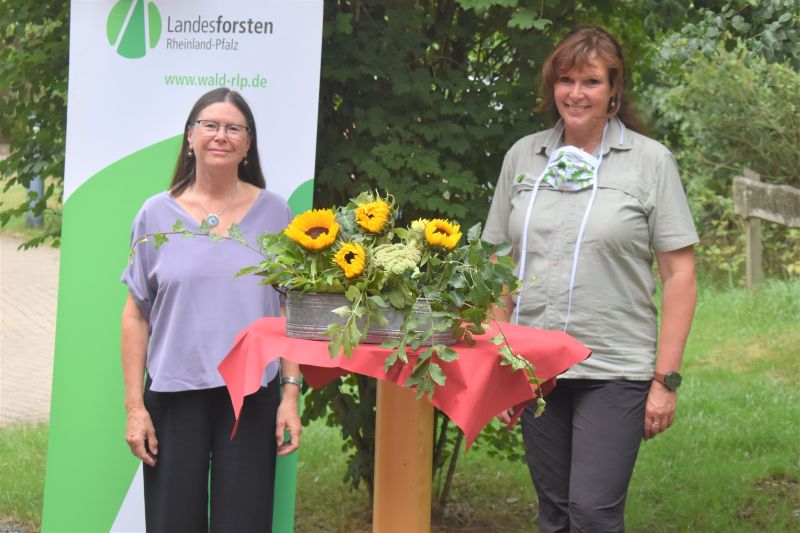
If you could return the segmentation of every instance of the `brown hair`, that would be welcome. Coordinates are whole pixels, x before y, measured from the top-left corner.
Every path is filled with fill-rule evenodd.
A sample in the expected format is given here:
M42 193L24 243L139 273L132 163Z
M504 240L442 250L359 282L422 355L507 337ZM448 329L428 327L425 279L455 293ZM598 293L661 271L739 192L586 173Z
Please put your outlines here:
M582 69L587 68L592 61L596 60L606 67L611 88L611 95L608 112L608 117L618 116L626 126L640 132L644 129L639 118L628 102L626 69L620 45L607 31L595 26L575 28L563 38L544 62L542 74L541 91L541 101L537 109L546 112L554 124L560 117L554 98L555 85L560 75L575 68Z
M174 196L178 196L195 181L195 158L187 155L189 147L188 138L188 133L202 110L215 103L228 102L235 106L245 117L249 129L250 141L250 147L246 155L247 164L240 162L238 172L240 179L259 188L265 188L265 179L262 172L258 152L256 126L252 111L244 99L239 93L225 87L221 87L207 92L198 99L192 108L185 124L182 144L177 160L169 192Z

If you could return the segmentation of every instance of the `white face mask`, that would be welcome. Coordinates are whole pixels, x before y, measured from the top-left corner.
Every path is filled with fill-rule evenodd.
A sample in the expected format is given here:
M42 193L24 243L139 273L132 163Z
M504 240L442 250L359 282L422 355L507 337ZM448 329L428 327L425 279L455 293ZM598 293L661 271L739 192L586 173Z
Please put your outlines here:
M594 185L601 161L588 153L574 146L565 146L556 150L551 156L547 166L540 180L558 190L577 191Z

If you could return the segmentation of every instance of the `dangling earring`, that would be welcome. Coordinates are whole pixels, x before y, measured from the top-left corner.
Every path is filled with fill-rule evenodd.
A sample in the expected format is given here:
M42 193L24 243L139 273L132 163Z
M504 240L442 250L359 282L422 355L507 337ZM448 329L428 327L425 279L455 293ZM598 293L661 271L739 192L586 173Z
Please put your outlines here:
M192 148L190 147L187 152L185 156L190 159L195 156L194 155Z

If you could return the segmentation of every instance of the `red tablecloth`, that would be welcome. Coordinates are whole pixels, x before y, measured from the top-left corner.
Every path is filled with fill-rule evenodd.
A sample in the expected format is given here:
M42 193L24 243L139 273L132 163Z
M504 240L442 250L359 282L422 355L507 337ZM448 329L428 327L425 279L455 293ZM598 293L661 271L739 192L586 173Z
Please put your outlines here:
M234 408L237 424L245 396L258 391L266 364L280 357L298 363L305 379L312 387L320 387L345 374L353 372L403 385L412 371L417 356L411 354L407 366L401 362L384 374L384 361L391 352L376 345L361 344L350 359L342 355L331 359L327 351L328 342L289 338L285 336L285 318L261 318L240 332L233 347L218 367L228 389ZM517 417L525 405L535 400L534 391L523 374L499 365L498 347L489 341L498 334L496 323L486 334L475 337L476 343L471 347L462 341L452 347L460 354L457 360L447 363L439 361L446 377L445 385L436 389L431 402L463 430L469 446L488 422L501 411L513 407ZM589 356L590 350L563 332L538 329L502 323L502 329L513 351L526 357L535 367L537 377L548 381L543 387L545 393L555 385L555 377Z

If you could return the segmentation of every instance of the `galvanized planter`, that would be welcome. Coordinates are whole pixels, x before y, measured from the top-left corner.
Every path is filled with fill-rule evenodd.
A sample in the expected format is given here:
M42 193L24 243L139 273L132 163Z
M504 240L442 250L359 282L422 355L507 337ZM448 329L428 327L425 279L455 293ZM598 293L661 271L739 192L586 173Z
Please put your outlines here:
M286 299L286 333L287 337L317 340L331 340L325 333L330 323L345 323L346 319L332 312L332 310L344 306L349 306L350 302L341 294L289 292ZM383 326L372 323L368 333L362 343L376 344L399 338L403 321L403 313L391 307L382 310L390 323ZM452 344L456 342L450 332L434 332L425 344ZM430 307L427 299L419 299L414 306L414 313L425 316L430 313ZM427 324L422 330L427 328Z

